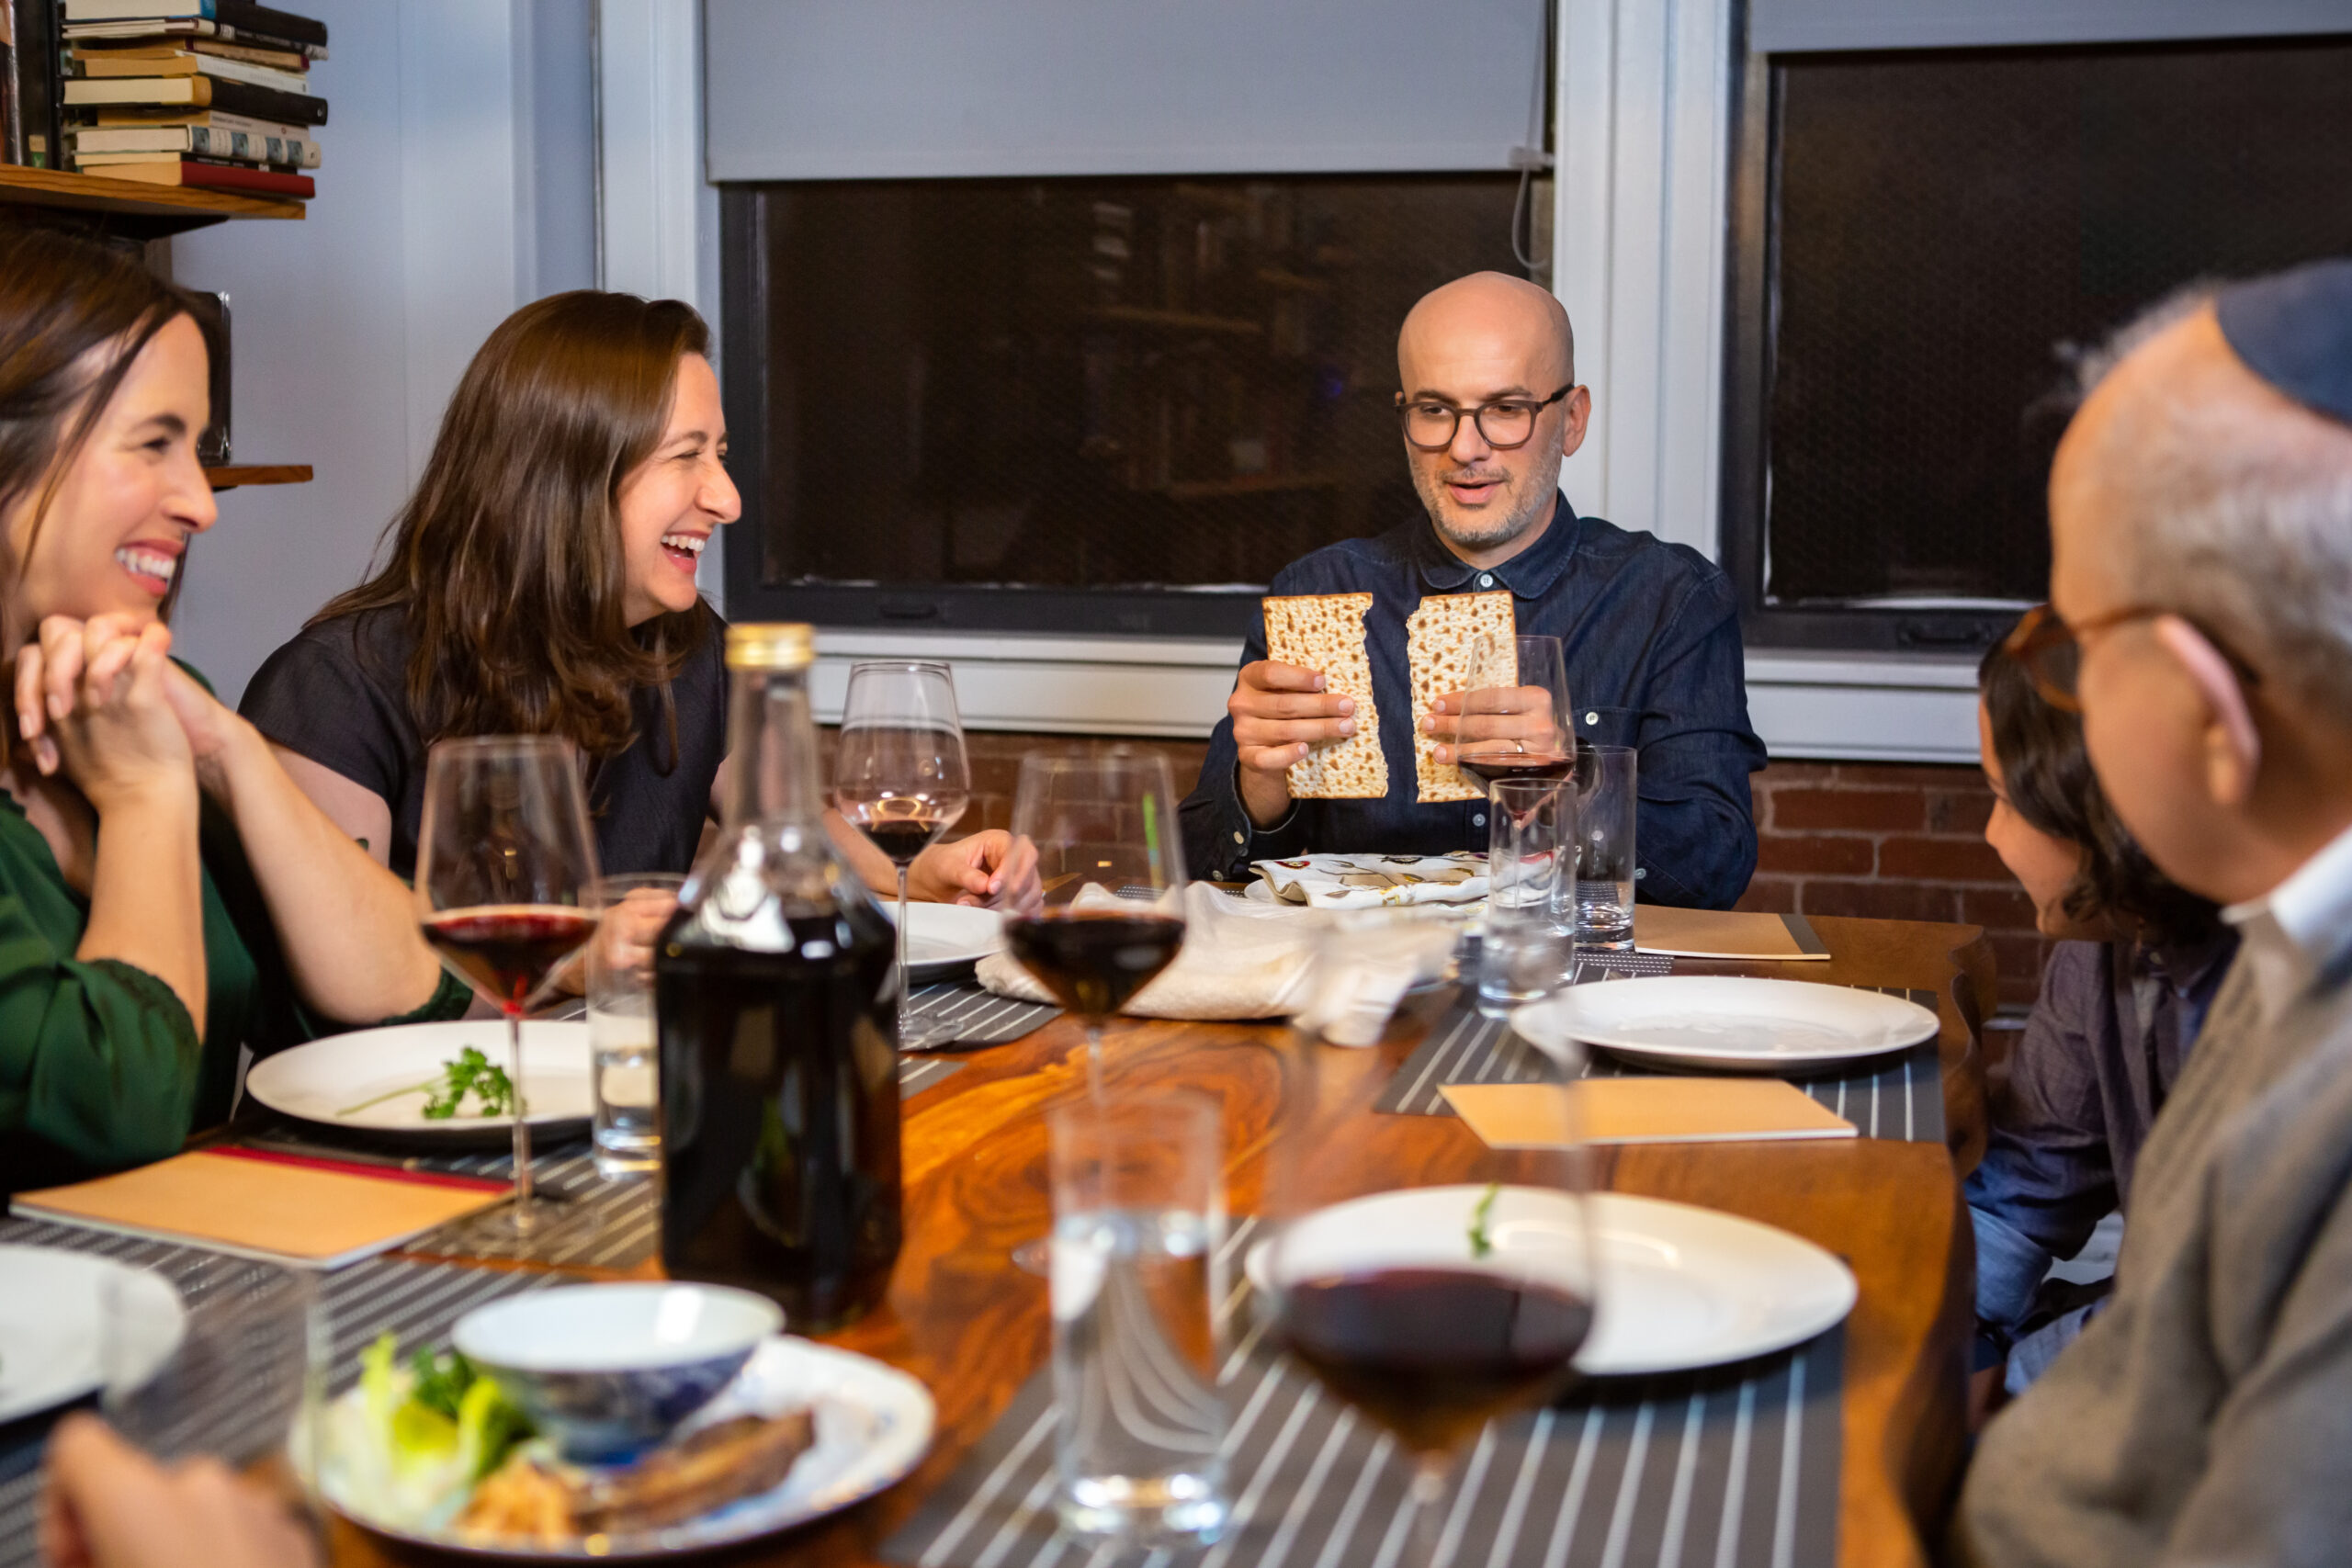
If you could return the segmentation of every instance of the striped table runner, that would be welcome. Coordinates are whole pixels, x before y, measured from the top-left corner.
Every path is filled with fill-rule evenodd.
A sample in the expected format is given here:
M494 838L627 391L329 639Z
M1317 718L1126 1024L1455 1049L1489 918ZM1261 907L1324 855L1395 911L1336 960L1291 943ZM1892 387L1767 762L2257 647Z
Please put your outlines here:
M944 982L915 988L909 997L912 1012L927 1020L952 1026L954 1046L967 1048L1006 1043L1023 1037L1058 1015L1062 1010L1051 1003L1036 1003L997 995L976 985Z
M1842 1327L1788 1352L1705 1372L1589 1384L1559 1405L1491 1424L1462 1461L1441 1523L1439 1561L1457 1568L1549 1568L1568 1563L1711 1563L1715 1568L1790 1568L1835 1561L1841 1442ZM1212 1548L1155 1552L1093 1548L1059 1534L1053 1517L1055 1410L1049 1370L1033 1376L974 1450L881 1549L888 1561L911 1568L1378 1568L1409 1549L1408 1458L1289 1359L1268 1351L1253 1328L1227 1359L1221 1382L1231 1420L1225 1450L1232 1521ZM1243 1221L1226 1244L1236 1257L1252 1224Z
M440 1345L458 1318L484 1302L568 1282L560 1275L495 1270L379 1258L318 1279L334 1332L331 1385L337 1393L357 1378L359 1351L383 1331L396 1335L402 1358L416 1348ZM221 1273L251 1265L211 1251L37 1222L0 1219L0 1245L54 1247L98 1255L156 1270L188 1291ZM40 1450L51 1422L36 1416L0 1429L0 1568L27 1568L36 1561L35 1526ZM219 1427L198 1435L204 1446L232 1454L251 1445L241 1438L238 1410L220 1411Z
M1375 1102L1375 1110L1396 1113L1453 1115L1441 1091L1446 1084L1532 1081L1543 1061L1536 1050L1510 1031L1505 1021L1482 1018L1466 998L1447 1009ZM1862 1137L1940 1144L1946 1136L1941 1072L1936 1042L1929 1041L1891 1058L1887 1066L1847 1076L1789 1080L1824 1106L1854 1122ZM1584 1070L1591 1077L1638 1076L1644 1072L1595 1052ZM1905 998L1934 1010L1939 999L1934 990L1864 987Z

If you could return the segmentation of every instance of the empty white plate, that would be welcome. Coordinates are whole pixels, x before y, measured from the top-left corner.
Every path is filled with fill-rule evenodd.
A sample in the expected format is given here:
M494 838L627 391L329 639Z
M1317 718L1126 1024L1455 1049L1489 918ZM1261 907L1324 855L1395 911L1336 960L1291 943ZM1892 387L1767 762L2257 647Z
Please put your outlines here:
M142 1382L168 1359L186 1333L186 1312L175 1287L161 1275L100 1257L51 1247L0 1246L0 1424L61 1405L94 1392L106 1382L103 1337L107 1331L107 1282L113 1280L116 1326L127 1338L117 1358L119 1371L129 1384Z
M1822 1072L1932 1040L1939 1028L1937 1014L1906 999L1851 987L1775 979L1725 976L1665 976L1576 987L1513 1011L1512 1029L1540 1047L1557 1049L1565 1041L1580 1041L1635 1063L1668 1069L1797 1075Z
M1577 1359L1577 1371L1591 1376L1646 1374L1724 1364L1799 1344L1842 1320L1857 1301L1857 1282L1841 1260L1812 1243L1755 1221L1684 1204L1616 1193L1599 1193L1583 1200L1594 1243L1598 1308L1593 1332ZM1469 1258L1469 1227L1486 1188L1461 1185L1382 1193L1334 1206L1311 1217L1318 1232L1351 1236L1342 1248L1319 1244L1307 1265L1317 1271L1346 1271ZM1577 1201L1541 1189L1505 1187L1487 1215L1487 1235L1496 1253L1563 1247L1579 1221ZM1253 1245L1244 1263L1250 1280L1261 1292L1271 1288L1272 1243Z
M909 903L908 959L911 982L925 985L1000 950L1003 946L1002 916L996 910L972 906L923 902ZM895 919L896 900L881 900L884 912Z
M524 1542L503 1547L494 1540L390 1527L354 1508L332 1454L326 1458L322 1495L338 1512L391 1539L472 1555L526 1560L584 1558L632 1560L721 1546L775 1533L836 1511L880 1492L910 1473L928 1452L935 1423L935 1405L925 1387L912 1377L874 1359L781 1334L763 1341L732 1385L694 1419L698 1426L749 1413L773 1416L801 1408L814 1408L817 1440L776 1487L658 1530L625 1536L582 1538L568 1546ZM365 1391L355 1387L335 1403L340 1407L362 1400Z
M348 1130L448 1138L503 1137L512 1122L509 1116L480 1117L472 1096L447 1120L428 1120L423 1113L428 1092L413 1087L439 1077L446 1065L470 1045L501 1068L507 1066L506 1024L497 1019L393 1026L334 1035L262 1058L247 1073L246 1091L263 1104L288 1116ZM584 1022L531 1021L523 1024L523 1089L534 1131L583 1127L594 1113L589 1026ZM405 1088L413 1090L382 1100L377 1098Z

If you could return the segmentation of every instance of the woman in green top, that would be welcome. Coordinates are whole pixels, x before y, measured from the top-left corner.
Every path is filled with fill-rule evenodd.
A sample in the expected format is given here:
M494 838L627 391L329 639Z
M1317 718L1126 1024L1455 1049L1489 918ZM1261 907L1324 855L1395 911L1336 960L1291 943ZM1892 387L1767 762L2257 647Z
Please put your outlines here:
M217 511L194 446L208 419L207 345L182 297L123 254L55 233L0 231L0 634L14 652L15 739L0 778L0 1190L12 1191L159 1158L228 1110L242 1045L262 1054L341 1025L400 1017L457 1016L468 999L423 944L406 887L329 821L287 777L258 734L169 656L170 633L159 619L187 539L211 526Z

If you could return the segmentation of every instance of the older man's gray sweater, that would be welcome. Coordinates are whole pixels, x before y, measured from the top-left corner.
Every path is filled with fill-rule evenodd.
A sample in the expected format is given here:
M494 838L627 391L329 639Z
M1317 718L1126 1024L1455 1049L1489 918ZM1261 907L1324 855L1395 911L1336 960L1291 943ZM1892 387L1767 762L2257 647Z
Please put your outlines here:
M1961 1562L1991 1565L2337 1564L2352 1562L2352 963L2341 959L2271 1023L2263 1022L2251 965L2241 960L2217 997L2196 1051L2147 1141L2129 1213L2112 1305L2033 1387L1989 1426L1975 1455L1954 1529Z

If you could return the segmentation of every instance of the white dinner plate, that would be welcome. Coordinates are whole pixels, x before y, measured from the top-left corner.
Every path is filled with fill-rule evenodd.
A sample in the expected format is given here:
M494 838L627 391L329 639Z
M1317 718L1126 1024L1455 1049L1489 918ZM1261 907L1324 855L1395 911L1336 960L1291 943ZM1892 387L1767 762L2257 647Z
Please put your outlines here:
M277 1053L254 1063L246 1077L246 1092L271 1110L308 1122L373 1134L503 1142L512 1124L510 1116L480 1117L469 1095L454 1118L430 1121L422 1114L428 1096L420 1089L345 1114L350 1108L392 1090L436 1078L464 1047L472 1046L503 1069L507 1064L506 1024L496 1019L390 1026L339 1034ZM583 1129L594 1113L589 1026L584 1022L529 1021L523 1025L524 1090L532 1129L552 1133Z
M909 903L908 956L911 984L931 984L1001 949L1003 945L1002 916L996 910L973 906L924 902ZM896 900L881 900L884 912L895 919Z
M514 1560L579 1559L631 1560L738 1543L781 1531L855 1504L899 1482L917 1466L929 1450L935 1424L934 1401L917 1379L870 1358L784 1334L764 1340L733 1384L693 1420L695 1427L746 1413L772 1416L802 1408L815 1409L817 1440L776 1487L669 1527L641 1534L592 1538L569 1546L468 1539L452 1532L425 1533L389 1527L352 1509L331 1455L326 1462L322 1496L356 1523L390 1539L476 1556ZM365 1397L356 1386L336 1403L347 1404Z
M1850 987L1777 979L1724 976L1662 976L1568 987L1551 998L1518 1008L1510 1017L1513 1030L1540 1047L1556 1048L1566 1040L1580 1041L1637 1064L1676 1070L1765 1073L1784 1076L1826 1072L1860 1060L1905 1049L1935 1037L1939 1026L1936 1013L1907 999Z
M50 1247L0 1246L0 1425L66 1404L97 1390L107 1381L101 1337L107 1331L106 1280L116 1281L115 1306L127 1340L118 1366L125 1381L135 1385L162 1365L177 1347L186 1333L186 1312L175 1287L161 1275L97 1256Z
M1577 1370L1589 1376L1634 1375L1696 1369L1740 1360L1801 1343L1842 1320L1857 1301L1856 1279L1839 1259L1814 1244L1758 1222L1684 1204L1616 1193L1598 1193L1584 1200L1594 1243L1598 1309L1593 1331L1577 1359ZM1473 1215L1487 1189L1462 1185L1387 1192L1333 1206L1309 1219L1340 1239L1293 1262L1320 1272L1466 1260ZM1558 1248L1578 1223L1576 1201L1540 1189L1505 1187L1489 1211L1487 1234L1496 1254L1507 1258L1517 1249ZM1272 1288L1272 1242L1252 1246L1244 1270L1261 1292Z

